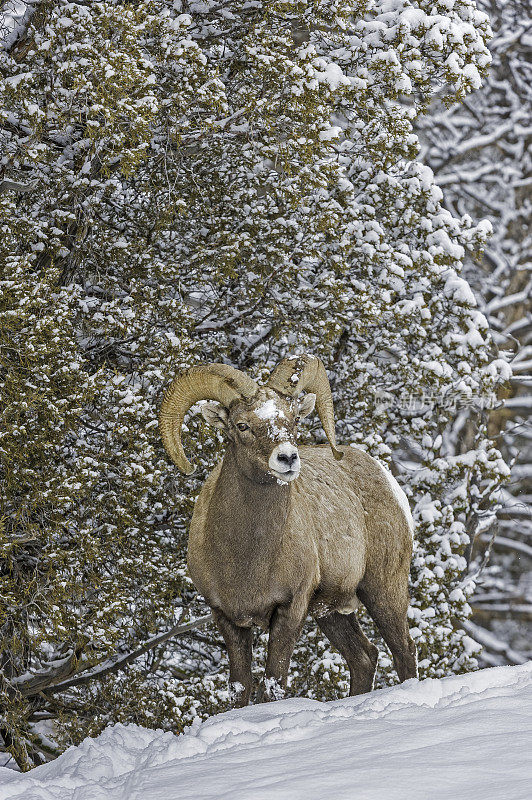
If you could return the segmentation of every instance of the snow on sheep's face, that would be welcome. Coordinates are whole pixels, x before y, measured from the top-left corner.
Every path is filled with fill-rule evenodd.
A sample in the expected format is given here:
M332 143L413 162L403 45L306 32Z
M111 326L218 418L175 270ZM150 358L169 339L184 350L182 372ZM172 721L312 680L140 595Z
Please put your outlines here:
M281 483L289 483L298 477L301 466L296 440L297 426L299 419L310 414L314 407L316 396L309 392L302 401L286 398L269 388L262 388L252 401L239 401L232 404L229 410L217 403L207 402L202 407L202 413L206 421L224 430L233 447L238 466L248 478L262 483L274 481Z

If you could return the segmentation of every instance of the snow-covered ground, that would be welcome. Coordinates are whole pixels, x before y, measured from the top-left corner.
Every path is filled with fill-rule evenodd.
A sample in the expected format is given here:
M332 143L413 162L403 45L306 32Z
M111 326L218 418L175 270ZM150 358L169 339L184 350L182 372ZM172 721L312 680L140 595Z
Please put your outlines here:
M6 769L0 770L0 800L242 800L496 800L529 800L532 794L532 662L518 667L500 667L440 680L413 681L356 698L324 703L298 698L226 713L194 726L183 736L119 724L65 752L60 758L23 776Z

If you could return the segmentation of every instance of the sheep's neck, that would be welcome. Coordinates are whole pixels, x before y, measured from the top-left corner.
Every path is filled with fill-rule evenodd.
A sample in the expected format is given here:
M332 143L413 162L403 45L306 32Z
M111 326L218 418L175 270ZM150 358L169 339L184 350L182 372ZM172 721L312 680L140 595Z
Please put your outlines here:
M251 480L238 467L233 447L229 446L225 454L221 471L214 491L212 507L217 509L215 524L217 534L216 538L228 545L238 556L250 562L258 557L263 561L267 552L275 550L280 543L289 508L290 494L290 485L273 482L262 483Z

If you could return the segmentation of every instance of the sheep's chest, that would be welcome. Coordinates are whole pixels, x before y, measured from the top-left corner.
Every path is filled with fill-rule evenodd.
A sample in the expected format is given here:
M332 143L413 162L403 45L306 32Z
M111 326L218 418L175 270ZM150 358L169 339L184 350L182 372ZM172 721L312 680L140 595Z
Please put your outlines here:
M189 547L188 563L191 576L196 586L211 607L220 610L237 625L247 627L255 625L267 630L274 610L281 605L288 605L295 599L307 604L312 594L312 586L315 582L313 570L308 568L312 560L303 558L299 559L297 571L289 566L294 563L282 545L269 550L262 542L262 547L247 547L239 539L230 544L224 542L223 552L219 552L212 539L209 548L202 548L200 553Z
M237 625L244 627L256 625L267 631L273 611L280 605L288 605L292 598L292 590L287 586L279 585L276 581L268 580L268 576L249 565L242 565L242 569L237 572L222 568L210 582L204 593L205 598L211 607L220 610Z

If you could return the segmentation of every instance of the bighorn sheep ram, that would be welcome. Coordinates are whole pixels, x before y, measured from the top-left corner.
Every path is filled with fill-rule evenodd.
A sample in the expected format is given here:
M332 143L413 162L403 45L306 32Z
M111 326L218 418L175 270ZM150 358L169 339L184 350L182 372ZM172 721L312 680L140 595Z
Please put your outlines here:
M259 691L260 699L271 700L283 697L291 654L309 612L347 662L350 672L350 695L372 690L378 650L364 635L354 611L361 600L390 648L400 681L417 675L416 651L407 624L409 566L411 561L413 524L406 497L390 473L366 453L353 447L336 447L331 389L322 361L309 355L283 359L263 387L240 371L222 363L193 367L175 379L166 392L160 411L160 432L169 456L184 474L194 471L181 445L181 429L185 414L199 400L216 400L202 405L203 418L226 433L227 447L224 457L207 478L197 500L190 527L188 565L194 583L211 608L229 653L231 695L236 706L248 704L252 688L252 624L270 631L265 677ZM311 412L315 406L330 445L296 447L297 421ZM309 392L301 401L296 398L305 390Z

